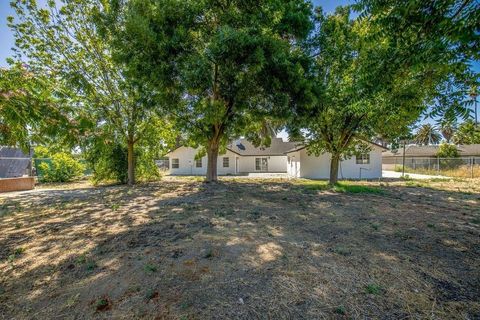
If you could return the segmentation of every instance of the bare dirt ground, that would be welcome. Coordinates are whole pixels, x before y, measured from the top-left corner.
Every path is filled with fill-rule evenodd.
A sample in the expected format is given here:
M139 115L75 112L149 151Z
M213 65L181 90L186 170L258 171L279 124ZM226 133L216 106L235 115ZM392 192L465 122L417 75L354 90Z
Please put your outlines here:
M228 179L216 185L207 185L194 179L170 179L131 188L120 186L94 188L83 184L27 193L0 196L0 319L336 319L364 318L388 319L480 319L480 181L414 181L351 183L330 191L323 182L276 180Z

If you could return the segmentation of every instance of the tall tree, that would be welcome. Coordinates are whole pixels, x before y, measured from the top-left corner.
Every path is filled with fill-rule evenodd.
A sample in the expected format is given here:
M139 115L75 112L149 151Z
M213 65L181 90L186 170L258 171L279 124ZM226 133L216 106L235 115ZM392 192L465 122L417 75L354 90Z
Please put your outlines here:
M471 116L473 100L466 98L473 88L478 87L479 75L468 67L471 61L480 60L480 2L475 0L412 0L408 1L386 0L360 0L355 7L360 11L363 17L374 20L375 24L381 27L381 33L390 35L396 40L399 51L395 57L412 66L422 67L426 62L436 61L437 68L443 68L446 64L457 69L455 77L451 77L446 81L438 83L438 91L443 93L433 101L430 115L434 117L441 117L453 121L459 117L466 119Z
M439 128L442 135L445 140L448 144L450 143L455 133L457 126L455 121L446 120L442 120L439 125Z
M128 75L148 86L155 92L161 92L167 83L182 99L183 103L167 110L173 114L189 140L203 147L208 157L208 163L206 181L217 181L217 154L232 138L244 135L257 143L268 143L268 139L262 139L261 128L265 128L266 120L275 120L286 108L291 100L289 93L298 92L305 83L297 76L303 73L303 54L295 45L297 41L306 37L312 26L310 19L311 4L304 0L258 0L254 1L234 0L228 1L206 0L134 0L129 2L114 1L118 6L111 26L118 38L116 57L130 66Z
M480 144L480 126L476 125L472 118L460 124L453 137L453 142L457 144Z
M5 145L20 146L24 149L29 149L32 143L44 143L50 138L59 138L61 131L66 129L71 126L72 115L68 107L61 98L61 92L54 93L56 89L52 84L47 77L35 74L29 70L28 66L20 64L13 64L8 68L4 68L0 69L0 144Z
M14 32L16 45L17 59L26 61L36 73L48 75L70 100L71 104L76 106L75 110L82 120L76 127L85 127L86 138L80 143L87 143L93 140L104 140L106 132L110 133L110 138L118 141L127 148L128 184L135 184L135 168L134 149L137 142L144 137L143 132L147 130L150 119L155 115L155 110L159 100L154 98L152 92L145 90L144 86L128 81L124 74L124 67L113 60L108 34L102 33L98 23L99 14L108 9L103 2L92 0L65 0L57 7L58 1L49 0L46 7L39 7L34 0L11 2L18 18L9 17L9 24Z
M303 132L310 153L319 154L326 152L331 153L330 183L335 184L338 179L339 160L365 150L366 144L361 142L375 136L381 136L387 139L393 139L408 132L408 126L415 122L423 110L426 100L433 95L434 89L429 83L431 73L420 69L413 70L399 64L390 63L390 57L395 55L396 49L393 40L386 36L377 35L376 26L366 19L351 19L349 6L336 9L335 14L325 16L319 8L316 15L317 29L310 42L310 51L313 58L313 65L309 74L309 80L312 84L316 99L313 104L299 107L290 126L293 132Z
M440 132L439 134L437 130L432 124L423 124L417 131L414 139L415 143L422 145L426 145L437 144L440 142L441 138Z

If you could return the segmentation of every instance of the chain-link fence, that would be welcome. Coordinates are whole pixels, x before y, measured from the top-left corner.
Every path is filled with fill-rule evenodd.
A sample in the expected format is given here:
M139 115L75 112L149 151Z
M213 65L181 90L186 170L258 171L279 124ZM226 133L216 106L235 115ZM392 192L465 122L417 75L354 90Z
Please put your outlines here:
M32 163L30 158L20 157L0 157L0 178L14 178L28 176L32 176Z
M405 173L413 173L433 175L439 175L452 177L469 178L480 178L480 157L466 157L450 158L428 157L405 157ZM403 166L403 157L384 157L382 161L383 166L383 170L402 172Z

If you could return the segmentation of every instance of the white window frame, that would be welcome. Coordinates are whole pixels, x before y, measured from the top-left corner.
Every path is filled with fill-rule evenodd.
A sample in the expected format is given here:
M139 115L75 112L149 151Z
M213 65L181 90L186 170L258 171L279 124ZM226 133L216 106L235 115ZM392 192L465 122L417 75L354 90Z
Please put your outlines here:
M202 158L195 160L195 167L198 168L202 168L203 164L202 162Z
M172 159L172 163L171 168L173 169L177 169L181 166L178 165L180 164L179 162L179 158L172 158L171 161Z
M361 154L357 156L356 157L356 164L364 165L366 164L370 164L370 153L363 153L365 154Z
M255 171L268 171L268 158L266 157L256 157L255 160ZM262 164L263 160L265 160L266 165L263 169ZM257 161L259 162L259 166L257 166Z
M227 157L223 157L223 161L222 159L223 164L223 168L228 168L230 167L229 164L230 161L228 160L231 158Z

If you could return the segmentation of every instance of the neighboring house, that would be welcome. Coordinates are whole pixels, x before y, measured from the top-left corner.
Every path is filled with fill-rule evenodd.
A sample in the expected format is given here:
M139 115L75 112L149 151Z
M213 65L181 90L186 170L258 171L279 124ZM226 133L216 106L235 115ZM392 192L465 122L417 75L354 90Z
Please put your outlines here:
M406 166L413 167L418 166L423 166L430 163L434 167L437 160L438 162L437 156L439 145L420 146L418 145L407 145L405 149ZM384 152L382 156L383 168L386 170L394 170L396 166L401 165L403 160L403 148L399 148L398 150ZM473 159L474 163L480 162L480 144L473 144L471 145L457 145L457 149L460 157L465 158Z
M25 154L22 150L18 148L10 147L0 146L0 178L8 178L21 177L25 175L28 175L30 166L30 159L29 155Z
M227 146L226 153L218 155L217 167L218 175L232 175L258 172L287 173L287 157L286 152L295 147L296 143L292 142L285 142L280 138L273 138L269 147L256 147L251 143L245 139L241 139ZM167 154L169 161L169 174L174 175L205 175L207 168L207 157L205 156L200 159L194 160L198 150L190 147L181 146Z
M299 146L287 152L287 171L290 176L301 178L318 179L328 179L330 172L330 162L331 156L328 152L320 155L321 156L309 155L305 146ZM339 179L373 179L382 177L382 152L386 150L383 146L372 143L369 143L371 147L371 151L359 156L352 156L351 158L341 161L339 165Z

